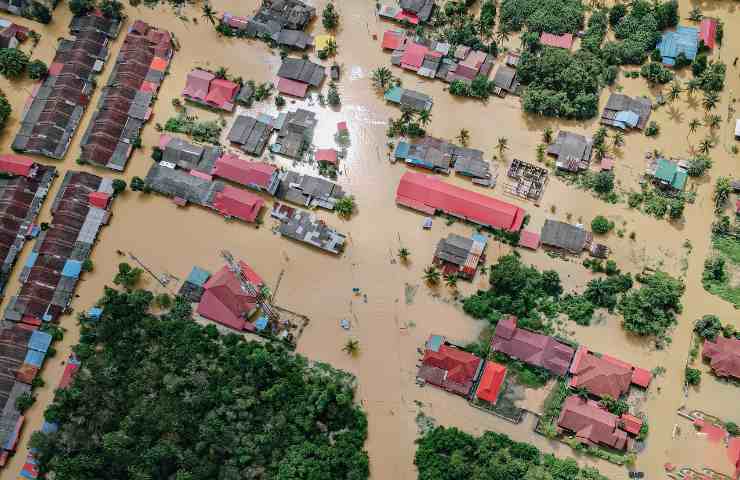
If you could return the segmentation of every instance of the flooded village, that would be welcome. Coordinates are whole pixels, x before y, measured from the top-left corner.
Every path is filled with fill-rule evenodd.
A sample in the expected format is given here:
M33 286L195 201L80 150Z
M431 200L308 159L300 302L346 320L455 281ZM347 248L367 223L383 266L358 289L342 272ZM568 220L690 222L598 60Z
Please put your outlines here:
M586 23L572 31L502 31L503 2L494 2L495 27L485 43L495 42L498 51L485 51L435 36L434 16L451 2L481 19L489 2L400 1L334 0L340 23L335 30L321 24L327 0L294 2L288 18L274 22L280 0L215 0L208 4L125 3L120 20L95 12L74 17L67 1L55 6L50 24L16 14L32 3L0 4L0 40L49 66L40 78L0 76L0 88L13 109L0 135L0 210L4 239L0 396L4 403L0 479L37 478L28 443L33 432L59 428L43 416L58 388L67 388L80 365L71 348L81 340L78 316L100 317L99 300L125 263L142 270L139 288L188 299L197 322L258 341L291 344L299 355L351 373L356 379L355 401L367 415L366 449L372 479L418 478L417 441L436 427L455 427L476 437L492 430L611 478L735 479L740 471L740 361L735 222L740 136L735 96L740 89L740 13L732 0L678 1L678 24L663 30L643 66L623 63L596 94L598 101L586 115L553 115L545 97L527 97L543 115L525 112L523 92L536 86L527 49L576 53L585 48L601 3L584 4ZM726 67L723 86L708 96L693 85L692 59L703 56ZM624 298L648 286L656 289L655 308L667 319L661 330L639 322L648 306L626 306ZM668 286L680 285L680 307L672 308ZM19 411L16 400L32 393L36 401ZM515 284L525 275L538 279L537 288ZM480 78L486 79L484 98L472 93ZM618 38L604 19L605 43Z

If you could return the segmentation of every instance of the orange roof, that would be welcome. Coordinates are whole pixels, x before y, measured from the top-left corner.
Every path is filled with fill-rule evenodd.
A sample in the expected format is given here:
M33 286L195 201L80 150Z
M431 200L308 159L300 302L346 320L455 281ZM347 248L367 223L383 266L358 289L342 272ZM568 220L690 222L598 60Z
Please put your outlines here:
M623 429L628 432L634 435L638 435L643 423L642 419L628 413L621 414L621 419L623 423Z
M652 379L652 373L649 371L635 366L632 375L632 383L641 387L646 388L648 387Z
M503 384L506 373L506 367L498 363L490 361L486 361L485 368L482 376L476 391L476 397L492 404L496 403L500 391Z
M150 68L154 70L161 71L165 71L167 67L169 62L165 59L160 57L154 57L150 65Z

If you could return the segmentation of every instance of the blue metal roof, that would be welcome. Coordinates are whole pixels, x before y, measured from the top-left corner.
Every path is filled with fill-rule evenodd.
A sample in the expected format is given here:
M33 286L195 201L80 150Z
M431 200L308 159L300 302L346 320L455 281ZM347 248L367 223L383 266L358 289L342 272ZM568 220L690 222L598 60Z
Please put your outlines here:
M384 95L385 100L392 102L397 104L401 102L402 94L403 96L404 89L400 87L393 87L387 91Z
M431 335L428 341L426 346L429 350L437 352L444 341L444 337L443 337L439 335Z
M42 429L41 429L43 433L53 433L57 431L58 431L59 427L57 423L44 421L42 425Z
M404 159L408 158L409 151L411 146L407 142L401 141L396 147L394 153L395 158Z
M89 317L93 319L97 320L101 317L103 309L99 307L93 307L88 310L87 315Z
M35 330L32 334L29 340L28 348L41 352L46 353L52 341L51 335L45 332L39 330Z
M40 368L43 363L45 357L44 353L34 350L29 349L25 358L24 363Z
M488 244L487 243L487 239L485 236L478 233L473 233L475 234L470 235L474 242L482 243L484 245Z
M630 111L619 111L616 115L615 120L623 124L630 126L631 128L635 128L639 121L639 115L634 112Z
M693 60L697 55L699 43L699 28L679 26L676 31L665 32L662 37L658 47L664 64L669 65L674 65L676 57L682 52L689 60Z
M210 273L196 266L194 266L191 271L187 278L187 281L194 284L202 287L207 281L211 275Z
M78 278L80 274L82 267L82 263L79 261L70 259L66 261L62 271L62 275L67 277Z
M27 259L25 266L31 268L29 267L33 267L34 264L38 257L38 252L34 251L32 251Z
M265 329L268 325L268 321L267 317L263 316L260 316L255 322L255 327L257 331L261 331Z

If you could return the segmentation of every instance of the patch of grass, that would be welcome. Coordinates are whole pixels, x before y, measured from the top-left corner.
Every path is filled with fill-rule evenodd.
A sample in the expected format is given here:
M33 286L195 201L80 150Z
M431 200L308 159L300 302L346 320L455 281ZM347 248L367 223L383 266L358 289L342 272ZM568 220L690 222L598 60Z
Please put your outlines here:
M545 386L551 377L550 373L546 370L542 368L526 364L518 360L512 358L500 352L494 352L490 357L498 363L506 365L508 370L508 374L514 376L517 382L525 387L537 389Z
M733 237L727 236L714 236L712 244L714 249L733 264L740 265L740 241L739 241Z
M705 282L704 285L705 289L710 293L719 297L726 301L732 303L735 307L740 307L740 286L732 286L727 283L711 282Z

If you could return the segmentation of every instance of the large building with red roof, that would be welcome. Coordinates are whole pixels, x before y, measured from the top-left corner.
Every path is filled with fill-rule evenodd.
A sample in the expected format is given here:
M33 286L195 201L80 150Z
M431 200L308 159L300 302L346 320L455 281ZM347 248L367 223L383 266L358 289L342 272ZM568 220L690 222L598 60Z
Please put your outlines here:
M237 155L229 153L225 153L215 161L211 174L214 177L225 179L258 191L274 192L279 183L277 167L268 163L249 161Z
M574 394L565 399L558 421L558 427L571 433L579 440L588 445L601 445L620 450L626 450L630 443L627 432L621 429L619 417L607 411L596 402L592 400L586 400Z
M503 387L506 374L506 367L498 363L491 361L486 361L483 373L476 389L475 397L490 404L495 404Z
M544 368L556 375L562 376L566 374L574 354L575 350L571 347L549 336L523 329L517 326L517 320L515 316L510 315L501 319L496 326L495 333L491 343L492 350L500 352L529 364Z
M258 303L256 298L250 295L241 288L241 283L235 274L230 270L228 266L224 266L221 270L211 277L203 286L204 291L196 312L203 317L238 331L256 331L255 326L248 320L257 310ZM259 289L264 283L260 276L244 262L240 261L241 270L249 282Z
M603 397L608 396L615 399L626 393L632 384L645 388L649 386L652 376L647 370L635 367L628 363L607 355L597 356L581 345L576 353L570 368L571 378L570 386L574 388L584 388L597 397Z
M572 47L573 41L573 34L567 33L561 35L557 35L545 32L542 32L540 38L540 43L545 46L567 49L568 50Z
M396 203L403 206L431 215L439 211L484 226L507 231L516 232L521 229L525 214L523 209L512 204L472 191L461 188L445 182L434 177L414 172L406 172L402 177L396 193Z
M215 193L213 200L213 207L224 216L236 218L248 223L254 223L264 205L264 200L255 194L245 190L236 188L228 185L224 185L222 190Z
M483 360L472 354L464 351L446 342L443 336L432 335L427 342L425 353L417 374L417 378L427 383L434 385L461 396L468 397L475 383L481 375Z
M740 379L740 339L734 338L727 338L719 334L715 341L705 340L702 354L705 359L708 360L713 371L717 376L724 377L732 377L736 379Z

